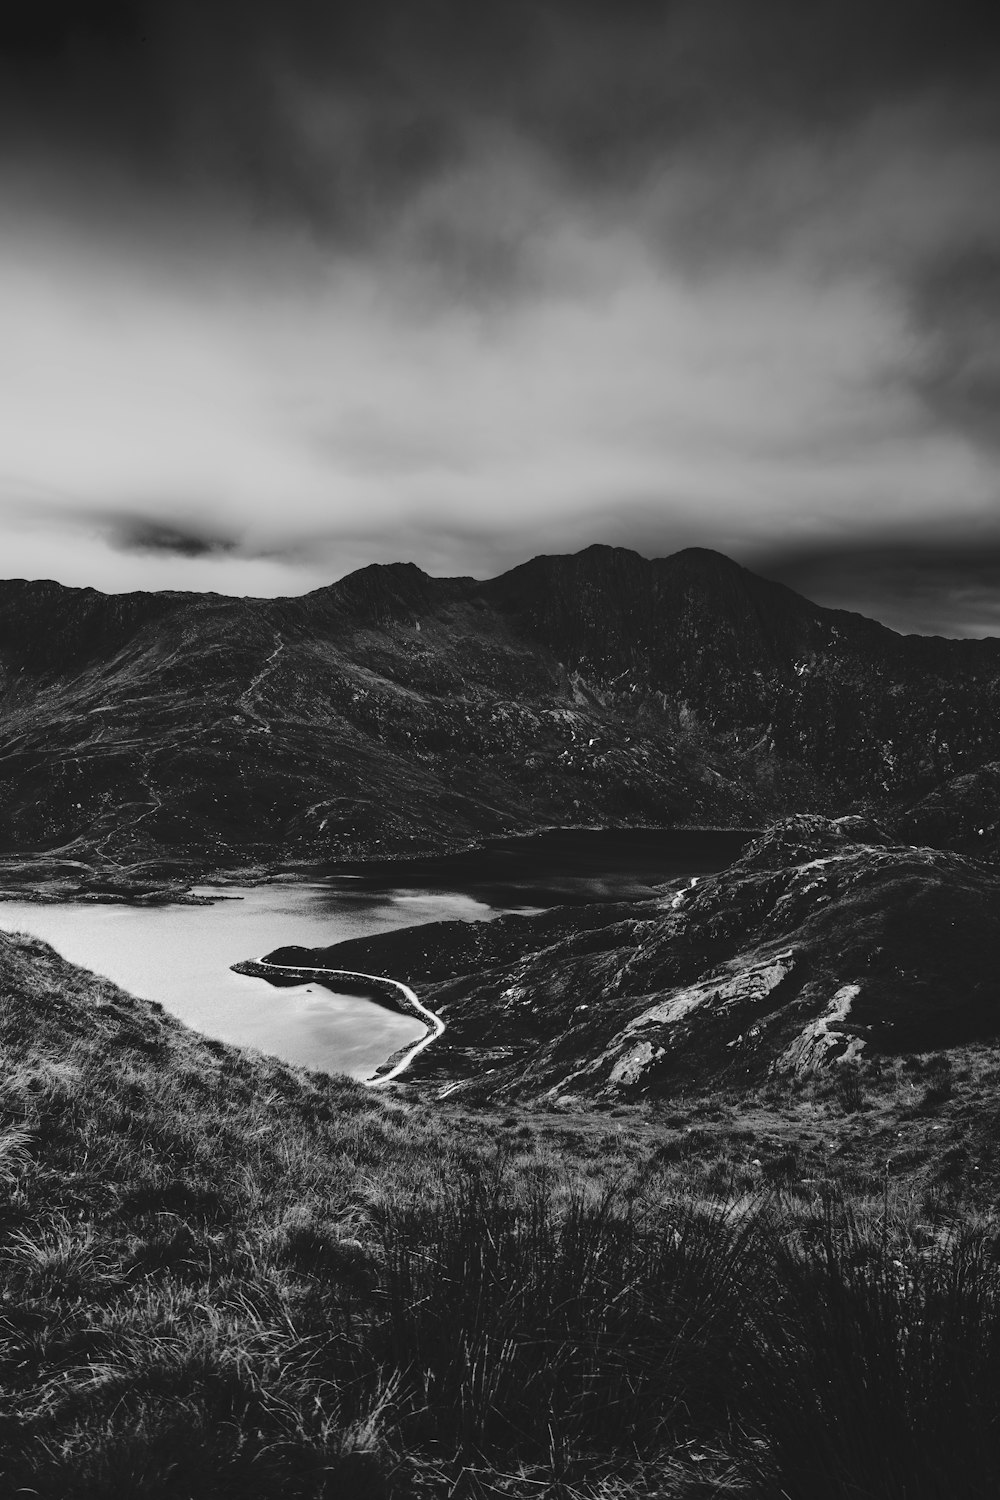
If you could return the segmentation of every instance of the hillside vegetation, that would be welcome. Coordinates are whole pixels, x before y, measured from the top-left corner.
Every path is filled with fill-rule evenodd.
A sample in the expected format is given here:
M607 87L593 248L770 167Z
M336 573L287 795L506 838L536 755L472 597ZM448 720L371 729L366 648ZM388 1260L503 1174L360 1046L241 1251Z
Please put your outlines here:
M718 875L486 923L438 923L317 950L279 949L271 960L387 975L410 984L447 1026L396 1083L375 1091L211 1041L25 937L0 934L0 1493L58 1500L672 1500L942 1500L1000 1493L1000 1060L1000 790L1000 644L901 637L859 617L820 609L711 552L656 560L594 547L574 558L540 558L495 580L432 579L410 566L368 569L298 600L240 600L177 594L108 597L52 584L0 583L0 875L51 894L160 901L179 894L195 873L300 862L392 861L550 826L771 826Z
M1000 1474L1000 1259L992 1149L1000 1070L986 1050L908 1056L843 1081L805 1079L596 1113L474 1111L391 1098L203 1039L27 938L0 938L2 1212L0 1216L0 1492L67 1500L125 1497L586 1497L737 1495L809 1500L855 1493L921 1500L951 1494L994 1495ZM924 1128L947 1122L943 1149L933 1154Z
M417 1059L411 1077L449 1087L449 1097L471 1100L522 1099L539 1103L622 1102L723 1085L739 1086L850 1068L904 1054L994 1040L1000 1031L1000 877L994 864L932 849L893 844L878 827L857 818L834 820L803 814L778 823L751 844L732 866L679 891L671 887L652 899L553 910L477 924L431 924L314 950L282 948L268 956L273 960L390 974L415 987L447 1024L445 1036Z
M620 549L592 547L573 557L540 557L493 580L433 579L411 565L373 566L298 599L259 600L173 593L112 596L45 583L0 583L0 842L9 878L29 854L28 875L150 879L280 860L330 861L448 850L547 825L761 825L780 813L878 807L909 818L907 838L947 844L953 837L993 848L998 828L989 780L968 781L1000 757L1000 648L996 642L904 637L859 616L820 608L712 552L693 549L654 562Z

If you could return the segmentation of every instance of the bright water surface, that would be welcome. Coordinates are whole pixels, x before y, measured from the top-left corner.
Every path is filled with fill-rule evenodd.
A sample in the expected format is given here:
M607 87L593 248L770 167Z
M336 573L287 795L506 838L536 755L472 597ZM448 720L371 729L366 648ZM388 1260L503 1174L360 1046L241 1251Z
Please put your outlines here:
M341 876L318 881L285 880L254 887L200 888L199 893L220 897L212 906L147 907L84 902L49 905L0 901L0 930L26 932L46 940L68 960L108 977L132 993L158 1002L185 1023L221 1041L258 1048L299 1066L367 1078L395 1051L424 1034L423 1024L359 996L338 995L312 983L283 989L231 971L230 964L288 945L318 947L399 927L448 919L475 920L552 905L557 901L649 895L651 883L719 869L737 857L745 836L644 833L635 835L557 835L517 843L515 857L503 848L482 862L426 861L406 867L407 888Z

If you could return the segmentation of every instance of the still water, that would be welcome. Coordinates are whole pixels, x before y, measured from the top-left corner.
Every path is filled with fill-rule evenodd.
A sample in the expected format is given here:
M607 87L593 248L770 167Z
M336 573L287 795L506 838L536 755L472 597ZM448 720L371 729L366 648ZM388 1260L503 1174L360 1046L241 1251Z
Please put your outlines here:
M644 833L637 835L614 834L603 843L595 833L524 840L456 861L422 861L359 875L339 873L308 881L289 879L254 887L199 888L197 892L219 898L210 906L141 907L87 902L46 905L14 901L0 903L0 930L26 932L46 940L68 960L108 977L132 993L158 1002L186 1024L223 1041L259 1049L297 1065L366 1078L396 1050L424 1034L423 1024L361 997L335 994L313 983L284 989L230 971L231 964L285 945L316 947L404 926L449 919L480 920L569 900L620 899L651 894L654 883L721 868L739 855L747 835Z

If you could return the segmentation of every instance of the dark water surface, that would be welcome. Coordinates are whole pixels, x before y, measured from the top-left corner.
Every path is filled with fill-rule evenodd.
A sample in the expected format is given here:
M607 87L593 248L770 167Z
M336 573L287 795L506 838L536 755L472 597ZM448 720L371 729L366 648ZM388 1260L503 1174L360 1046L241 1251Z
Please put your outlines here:
M643 899L664 881L716 872L735 861L757 830L626 830L554 829L529 837L492 840L485 848L437 858L332 866L321 873L332 889L373 891L402 886L427 890L462 889L489 905L508 909L613 899Z
M397 1049L424 1033L423 1024L358 996L337 995L313 983L283 990L231 971L229 965L285 945L323 946L400 927L447 919L480 920L565 902L649 896L658 883L709 873L732 863L748 840L748 833L552 831L534 838L500 841L485 850L441 859L340 867L318 878L287 877L256 887L201 887L201 893L227 897L210 906L145 907L85 902L44 905L18 901L0 903L0 930L28 932L50 943L68 960L107 976L132 993L156 1001L188 1025L220 1040L261 1049L300 1066L367 1077Z

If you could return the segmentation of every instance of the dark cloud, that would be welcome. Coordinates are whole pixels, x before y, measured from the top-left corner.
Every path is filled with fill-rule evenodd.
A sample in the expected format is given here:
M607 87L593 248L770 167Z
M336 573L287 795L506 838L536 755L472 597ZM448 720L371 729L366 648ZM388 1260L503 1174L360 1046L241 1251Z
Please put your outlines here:
M773 561L789 582L913 628L994 629L989 571L972 545L938 557L916 528L949 506L967 522L1000 503L997 455L1000 361L1000 14L921 0L515 0L487 7L458 0L10 0L0 7L0 190L5 194L0 369L8 426L0 459L25 483L63 490L117 564L155 573L188 561L257 580L261 559L303 561L347 538L353 564L398 553L465 572L600 540L662 553L691 540L752 557L775 536L856 537L882 516L901 517L895 536ZM131 513L145 495L177 497L139 520Z
M943 258L918 279L914 289L915 312L930 338L927 365L917 385L933 413L978 441L1000 449L1000 239L994 248L977 245L956 255Z
M7 0L0 18L0 55L27 63L51 65L62 62L69 53L82 46L119 50L135 43L139 34L140 9L129 0Z
M945 8L922 0L633 0L510 0L499 6L471 6L464 0L366 0L365 5L309 0L20 0L0 15L0 163L40 155L67 178L60 192L79 207L89 188L105 217L115 213L107 172L123 173L118 196L166 194L181 215L198 218L214 200L264 221L300 223L321 240L356 251L384 250L430 267L459 295L531 282L526 251L538 229L538 200L496 202L510 190L495 166L506 150L533 153L564 213L639 222L661 252L694 265L738 259L743 250L771 253L822 206L831 139L904 100L922 100L928 131L973 144L1000 138L1000 20L961 0ZM666 213L645 204L662 173L680 173ZM780 160L786 145L807 154L804 169ZM489 206L472 185L497 177ZM841 172L863 177L866 163L848 158Z
M192 526L182 526L173 521L160 520L144 516L131 516L124 513L100 517L99 525L106 531L111 545L126 552L165 554L191 559L238 553L241 547L241 539L233 535L226 535Z
M1000 530L978 538L915 541L903 532L867 543L823 546L748 559L748 566L826 606L851 610L880 620L903 633L974 637L1000 634Z
M147 170L233 178L279 209L305 211L343 229L399 200L462 156L478 126L513 128L574 174L582 185L617 185L621 174L650 168L695 134L825 128L906 94L943 88L970 130L996 128L989 107L1000 58L1000 22L978 7L913 0L758 0L654 0L610 5L589 0L509 0L501 6L470 6L466 0L369 0L363 5L299 0L37 0L7 1L0 24L4 114L43 140L85 141Z
M10 0L0 10L0 124L3 128L2 157L14 161L42 150L78 160L81 153L91 153L95 163L111 161L137 168L153 163L163 147L168 120L180 101L175 100L146 6L128 0Z

